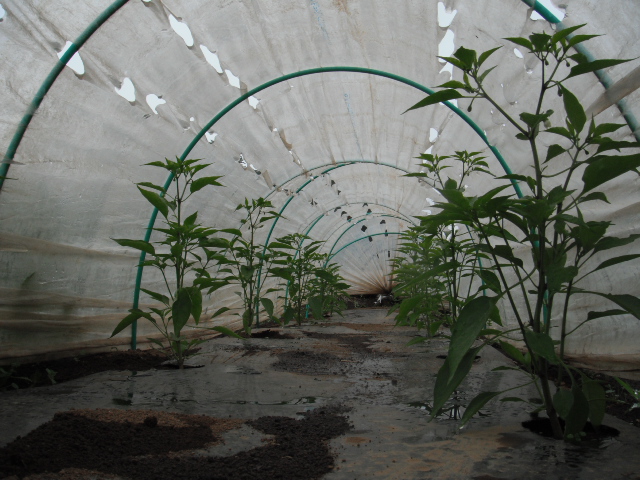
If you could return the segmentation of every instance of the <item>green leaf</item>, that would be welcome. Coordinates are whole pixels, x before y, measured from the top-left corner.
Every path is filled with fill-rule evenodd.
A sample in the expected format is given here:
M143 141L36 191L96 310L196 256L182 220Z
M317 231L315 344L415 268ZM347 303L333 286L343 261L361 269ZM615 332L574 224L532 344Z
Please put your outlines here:
M190 193L194 193L200 190L206 186L212 185L213 186L224 186L216 180L222 178L222 176L210 176L206 177L199 178L193 181L190 186Z
M578 134L582 131L586 123L587 119L585 112L581 104L575 95L562 85L560 85L565 109L570 122Z
M605 389L597 382L592 380L588 380L583 383L582 390L589 404L589 418L592 424L596 427L600 426L604 417L606 404L605 393Z
M618 237L603 237L595 244L594 249L594 253L596 252L603 251L632 243L637 239L640 238L640 234L633 234L629 236L620 238Z
M149 191L142 188L138 187L139 191L165 218L167 218L170 205L165 198L154 192Z
M217 326L215 327L211 327L207 329L212 330L213 330L221 333L228 336L240 339L244 339L242 337L228 328L226 327L221 326Z
M601 36L599 35L587 35L583 34L581 35L576 35L569 39L568 43L568 47L571 47L575 45L596 37Z
M464 96L457 91L452 89L447 89L436 92L430 95L403 112L403 113L430 105L436 104L454 99L458 99Z
M593 270L589 273L592 273L601 269L606 268L610 266L629 261L633 260L640 257L640 254L632 254L630 255L625 255L612 258L605 261L600 264Z
M511 344L504 341L499 341L501 347L504 352L510 357L518 363L522 365L526 365L524 357L521 351L517 348Z
M200 289L196 286L191 286L193 287L188 287L187 291L191 300L191 314L193 317L196 324L198 324L202 313L202 293Z
M410 341L405 344L405 346L410 346L425 342L429 340L429 338L427 337L421 336L417 336L413 338Z
M553 144L548 148L545 163L558 156L566 152L566 149L561 146L557 144Z
M137 320L143 316L141 310L132 310L130 314L128 315L122 320L118 324L113 331L110 338L114 336L119 333L127 327L134 323Z
M311 309L312 314L317 321L323 320L323 300L321 296L316 296L308 299L308 303Z
M475 50L468 49L462 46L456 50L454 54L454 58L455 57L462 62L464 66L463 70L470 70L474 65L476 61L477 55Z
M274 311L274 305L273 303L270 299L266 298L260 298L260 301L262 305L267 313L269 317L273 317Z
M495 300L489 297L482 296L475 298L467 303L461 310L453 330L447 358L449 365L451 377L454 375L460 363L469 349L477 339L480 332L484 327L490 315Z
M578 203L582 203L595 200L602 201L606 203L610 203L607 198L605 194L601 192L592 192L580 198L579 197Z
M596 292L588 291L584 291L584 293L589 293L597 295L607 299L616 304L623 309L628 313L631 314L640 320L640 299L634 296L626 294L618 295L607 294Z
M221 229L220 232L222 232L230 234L235 236L242 237L242 232L238 229L229 228L227 229Z
M551 37L551 43L555 44L556 43L562 39L566 38L569 35L575 31L585 26L587 24L581 24L574 26L570 27L559 30Z
M181 288L177 291L175 300L172 306L172 316L175 336L179 336L182 329L186 324L191 314L192 304L191 297L188 290L185 288Z
M564 127L551 127L544 131L550 133L551 133L562 136L568 139L572 139L570 132Z
M588 165L583 173L582 179L584 184L583 192L586 192L599 186L630 171L635 171L640 165L640 154L633 154L625 156L604 156L598 155L591 158Z
M164 188L161 186L148 182L140 182L136 184L136 185L157 190L163 193L165 192Z
M600 59L585 63L581 63L572 67L569 75L567 79L587 73L617 65L631 61L633 59Z
M231 309L227 307L223 307L219 309L216 312L211 315L211 318L214 318L226 312L231 310Z
M571 390L564 388L560 388L556 393L553 398L553 405L556 411L561 418L564 419L569 415L572 406L574 402L574 397Z
M149 290L142 288L139 289L154 299L163 303L166 305L168 305L170 301L168 297L159 293Z
M480 66L496 51L503 47L499 46L492 49L486 51L481 54L480 55L478 59L478 66Z
M141 240L117 239L112 239L116 242L122 246L129 247L139 250L143 251L152 255L155 255L155 249L151 243Z
M480 349L480 347L470 349L459 362L458 367L455 371L450 368L450 357L448 356L437 374L434 390L434 402L431 414L431 420L435 417L450 397L453 392L467 375L473 364L476 355Z
M533 51L534 48L532 43L528 39L521 37L508 37L503 39L506 40L523 47L528 49L529 51Z
M554 345L553 341L549 335L545 333L537 333L530 330L525 330L525 338L528 345L535 354L545 359L550 363L555 365L558 364L558 359L555 353Z
M622 315L628 313L624 310L618 309L610 309L612 310L600 311L601 312L592 311L588 312L587 321L595 320L595 319L612 316L617 315Z
M439 85L438 84L438 88L457 89L464 89L467 87L464 83L457 81L452 80Z
M468 405L461 419L460 425L462 426L466 424L486 403L498 395L503 392L482 392L472 399L472 400Z
M576 387L573 387L571 392L573 396L573 402L570 410L565 417L565 427L564 432L565 438L571 435L575 436L581 432L588 419L590 411L590 406L588 400L580 389Z

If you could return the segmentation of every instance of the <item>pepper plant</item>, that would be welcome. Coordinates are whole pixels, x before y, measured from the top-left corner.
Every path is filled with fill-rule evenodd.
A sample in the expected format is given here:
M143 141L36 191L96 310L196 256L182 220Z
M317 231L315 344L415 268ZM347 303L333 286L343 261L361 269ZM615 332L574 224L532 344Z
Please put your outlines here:
M450 57L440 57L462 71L462 81L453 80L440 85L442 89L409 109L416 109L448 100L466 98L475 101L487 101L503 115L529 153L531 175L509 174L498 178L527 186L532 193L519 198L504 192L511 184L503 183L478 196L467 196L459 183L448 178L440 190L444 200L435 206L441 210L429 220L446 226L454 223L466 226L480 239L477 249L492 260L492 274L483 276L487 296L477 296L463 306L452 332L447 358L437 375L432 416L436 415L470 370L477 352L487 344L497 343L516 361L538 390L556 438L579 440L585 423L600 424L604 414L604 391L600 384L590 379L569 364L564 357L567 337L585 324L610 315L630 314L640 319L640 301L635 295L606 293L583 287L587 276L612 266L638 259L639 254L612 256L601 262L601 254L617 247L630 244L640 236L617 237L606 233L612 222L585 219L587 204L594 202L610 202L605 194L597 189L605 183L640 167L640 153L622 154L622 150L640 146L637 142L616 141L610 135L625 125L607 123L597 124L593 118L589 119L576 95L569 90L572 78L622 63L628 60L591 60L571 49L596 35L573 34L581 25L554 32L505 39L537 57L540 67L539 94L532 111L520 113L518 119L511 116L489 93L487 78L494 67L485 68L485 63L499 47L480 53L461 47ZM615 308L589 312L586 318L569 321L570 308L575 295L599 295ZM515 320L515 328L487 329L485 325L499 300L507 305ZM470 402L462 419L463 424L491 399L505 392L482 392ZM564 107L559 123L547 105L549 92L561 96ZM526 262L514 253L516 247L527 252L532 259ZM553 371L566 374L567 387L556 379ZM513 346L514 339L523 345L523 352ZM502 401L525 401L510 395Z
M198 221L198 211L186 215L185 203L192 195L206 187L223 186L218 182L219 176L212 176L195 178L196 174L211 164L199 163L202 159L174 160L156 161L145 164L167 170L173 178L169 188L165 191L164 187L148 182L137 183L138 190L158 211L164 218L165 227L153 229L163 236L158 242L130 239L114 239L118 244L143 251L148 259L142 262L143 267L152 267L159 271L164 283L164 292L140 288L160 305L156 307L150 307L147 311L139 308L131 309L129 314L115 327L112 337L139 319L146 319L154 325L168 344L170 354L181 370L184 366L185 354L202 340L189 339L181 333L191 317L197 326L202 316L202 292L205 288L216 289L203 280L211 281L210 269L216 262L217 253L214 240L215 229L202 226ZM232 336L238 336L225 327L212 327L212 329ZM160 340L149 339L162 347L166 347ZM214 312L213 317L222 313L225 309Z
M223 281L229 284L238 285L241 289L238 293L242 300L242 311L241 315L245 332L250 335L253 323L259 322L260 306L264 308L270 318L273 318L274 306L273 301L262 296L262 289L269 274L274 261L279 255L278 251L259 242L257 238L257 230L263 227L265 222L282 216L274 210L271 202L262 198L249 200L245 198L244 202L237 206L236 211L243 210L247 215L241 222L241 229L225 229L221 231L234 235L230 240L221 238L217 239L217 245L223 249L224 256L218 260L225 266L219 272L228 274ZM279 289L269 289L265 293L270 293Z
M318 321L325 316L331 317L335 312L342 317L342 312L347 306L345 299L348 298L347 290L351 287L339 273L339 265L336 263L329 263L328 255L325 254L318 258L320 266L315 270L315 275L310 278L309 285L309 305L314 316Z

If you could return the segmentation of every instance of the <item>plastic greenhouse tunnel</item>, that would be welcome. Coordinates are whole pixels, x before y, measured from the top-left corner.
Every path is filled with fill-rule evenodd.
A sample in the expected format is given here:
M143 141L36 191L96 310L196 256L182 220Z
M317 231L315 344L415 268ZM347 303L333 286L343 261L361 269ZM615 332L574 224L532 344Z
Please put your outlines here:
M0 0L0 479L420 479L565 479L636 478L640 469L640 9L631 2L583 0L101 0Z

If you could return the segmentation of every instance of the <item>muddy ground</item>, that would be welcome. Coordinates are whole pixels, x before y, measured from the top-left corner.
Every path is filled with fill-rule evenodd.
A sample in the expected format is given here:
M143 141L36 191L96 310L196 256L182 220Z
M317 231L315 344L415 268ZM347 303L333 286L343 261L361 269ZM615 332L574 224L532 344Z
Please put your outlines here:
M497 366L509 365L509 361L492 349L485 349L441 417L428 423L434 378L447 347L442 339L406 348L416 330L395 327L382 309L348 311L347 317L320 325L286 328L286 339L277 328L260 330L257 338L246 340L220 338L206 343L190 363L202 367L179 371L159 368L153 353L142 354L146 363L135 365L136 370L105 371L74 380L60 368L62 384L0 393L0 477L65 479L102 478L378 478L601 478L604 471L609 478L638 478L640 430L608 415L604 424L620 431L619 437L606 436L589 445L571 445L537 436L521 426L529 418L525 407L511 404L491 403L461 431L457 423L469 401L481 390L496 390L517 385L516 372L492 371ZM76 372L91 363L88 358L72 360ZM533 398L537 392L525 389L513 393ZM96 364L110 365L104 354Z

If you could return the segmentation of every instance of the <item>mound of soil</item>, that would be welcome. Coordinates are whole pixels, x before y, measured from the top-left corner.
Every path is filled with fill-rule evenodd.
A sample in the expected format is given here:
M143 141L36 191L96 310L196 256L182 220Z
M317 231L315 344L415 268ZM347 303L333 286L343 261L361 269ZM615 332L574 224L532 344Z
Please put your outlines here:
M278 354L278 361L273 366L274 369L279 371L292 372L310 375L328 375L336 373L336 369L340 362L340 358L334 355L327 353L318 353L302 350L295 350L291 351L286 351Z
M248 422L253 428L276 437L271 443L227 457L209 457L189 451L200 449L217 441L219 433L238 427L244 421L144 410L74 410L56 414L52 420L42 425L22 438L18 438L0 450L0 478L12 476L23 478L48 471L47 478L71 478L68 470L60 476L54 475L64 469L80 469L72 478L92 478L86 472L98 472L123 478L142 480L185 479L316 479L330 471L335 463L327 444L328 440L346 433L351 428L341 409L326 407L305 414L301 420L284 417L264 417Z

